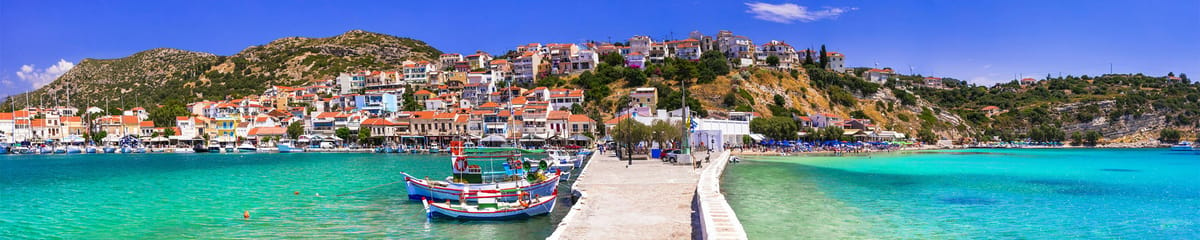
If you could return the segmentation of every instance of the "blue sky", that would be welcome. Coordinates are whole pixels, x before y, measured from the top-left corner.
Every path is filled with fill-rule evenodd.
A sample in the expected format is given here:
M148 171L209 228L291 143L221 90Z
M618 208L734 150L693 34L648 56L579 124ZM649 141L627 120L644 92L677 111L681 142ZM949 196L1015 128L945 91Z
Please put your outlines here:
M1010 80L1016 76L1074 75L1107 73L1111 62L1115 72L1139 72L1164 76L1167 72L1200 74L1200 0L1161 1L878 1L615 1L601 4L590 1L408 1L398 2L311 1L33 1L0 1L0 96L27 91L38 82L47 82L84 58L119 58L150 48L167 47L226 55L285 36L326 37L357 29L421 39L446 52L470 52L477 49L498 53L528 42L579 42L587 40L627 39L630 35L649 35L657 40L670 36L682 38L695 29L710 35L724 28L762 43L772 39L784 40L799 48L827 44L830 50L846 53L849 66L889 66L908 74L910 65L914 73L957 78L983 84Z

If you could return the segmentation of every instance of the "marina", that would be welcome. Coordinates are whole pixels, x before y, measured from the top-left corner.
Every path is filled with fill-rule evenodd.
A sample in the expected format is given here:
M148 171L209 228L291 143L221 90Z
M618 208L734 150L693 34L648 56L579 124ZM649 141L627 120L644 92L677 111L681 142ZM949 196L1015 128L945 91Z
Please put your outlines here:
M264 238L297 237L336 238L425 238L528 239L548 237L560 219L568 212L565 204L556 205L550 214L518 220L473 222L427 217L422 202L410 200L404 188L402 172L423 176L450 176L449 154L295 153L283 155L271 153L186 153L166 154L150 153L146 154L92 154L0 155L0 194L6 199L0 202L0 214L7 216L0 223L0 239L49 238L100 239L127 238ZM569 192L567 180L559 192ZM243 218L244 211L251 217Z

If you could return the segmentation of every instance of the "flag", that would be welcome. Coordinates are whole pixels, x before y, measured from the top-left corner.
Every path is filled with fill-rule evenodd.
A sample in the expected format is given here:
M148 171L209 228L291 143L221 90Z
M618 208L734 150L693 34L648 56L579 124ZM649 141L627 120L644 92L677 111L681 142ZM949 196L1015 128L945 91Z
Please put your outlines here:
M694 118L694 117L689 116L688 123L689 121L689 132L694 133L696 128L697 128L697 124Z

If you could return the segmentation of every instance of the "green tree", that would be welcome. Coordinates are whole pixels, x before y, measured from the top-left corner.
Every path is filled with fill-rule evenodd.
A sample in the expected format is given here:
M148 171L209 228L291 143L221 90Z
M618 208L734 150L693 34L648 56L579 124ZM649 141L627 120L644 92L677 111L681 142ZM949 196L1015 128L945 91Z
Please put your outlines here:
M176 133L177 132L173 129L175 128L168 127L164 129L163 134L165 136L174 136Z
M581 104L573 104L570 109L571 113L574 114L584 114L585 112L585 110Z
M727 75L730 71L730 67L724 55L717 51L707 51L702 54L700 61L705 68L712 71L713 74L718 75Z
M660 120L656 120L649 126L650 132L649 139L654 142L659 144L659 146L665 146L674 141L682 136L681 132L682 130L681 126Z
M364 144L372 137L369 129L365 129L360 127L360 128L357 135L357 140L360 144Z
M304 127L302 121L295 121L288 125L286 132L287 131L288 136L292 139L298 139L298 137L304 133Z
M344 140L348 140L351 135L351 130L345 127L342 127L335 130L335 136Z
M546 87L551 88L566 84L566 82L557 76L548 76L539 79L535 82L535 86L540 87Z
M102 130L93 135L92 134L93 140L92 138L93 142L98 142L96 143L102 142L104 138L106 138L108 134L107 132Z
M154 122L156 126L170 126L175 124L175 117L180 116L189 116L191 113L186 108L184 104L175 98L171 98L164 102L161 107L154 108L149 111L149 119Z
M643 70L631 68L626 68L623 72L623 76L626 82L626 87L638 87L643 86L647 81L647 77Z
M827 55L826 46L822 43L819 54L820 63L820 67L824 69L828 67L828 64L829 60Z
M409 86L406 90L402 95L403 103L403 111L420 111L424 110L424 105L414 99L416 98L413 93L419 89Z
M775 94L773 97L774 103L775 105L780 106L784 106L786 103L786 99L782 96L778 94Z
M937 143L935 142L938 140L938 136L934 133L933 133L931 129L927 128L922 128L918 133L918 139L923 142L927 144Z
M609 53L601 56L601 58L602 62L610 66L614 66L615 67L620 66L624 66L625 62L625 58L620 55L616 53Z
M1090 130L1086 132L1085 137L1085 142L1088 144L1086 145L1095 146L1103 136L1099 132L1092 130Z
M780 60L777 56L771 55L773 56L769 56L766 58L766 62L769 66L774 67L778 67Z
M804 61L803 65L815 65L815 61L812 58L810 53L812 52L811 49L806 49L804 53Z
M1072 145L1078 146L1083 144L1083 134L1080 132L1073 132L1071 136Z
M625 118L612 128L611 133L614 141L621 146L633 146L643 142L650 141L649 135L651 134L649 127L637 121L630 118Z
M754 118L750 123L750 128L751 132L761 134L775 140L793 140L797 138L798 127L792 119L788 117L774 116L776 117L764 118Z
M1159 140L1165 143L1176 143L1180 141L1182 137L1182 132L1177 130L1168 128L1163 128L1165 129L1160 130L1160 135Z

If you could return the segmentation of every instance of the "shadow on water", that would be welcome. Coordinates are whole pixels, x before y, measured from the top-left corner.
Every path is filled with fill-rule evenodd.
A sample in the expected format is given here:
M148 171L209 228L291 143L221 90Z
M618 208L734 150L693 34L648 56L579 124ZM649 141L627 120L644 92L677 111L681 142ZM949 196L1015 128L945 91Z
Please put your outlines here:
M950 197L946 198L941 198L940 200L942 203L956 205L989 205L996 204L998 201L990 199L979 197Z
M1130 197L1200 198L1200 193L1183 189L1178 191L1155 188L1137 187L1091 181L1056 178L1027 178L1013 182L1015 176L999 175L960 174L922 175L862 172L801 164L779 163L765 163L788 168L799 176L809 175L820 185L839 185L865 188L878 194L902 194L906 192L930 187L934 185L946 186L967 190L979 190L991 192L1003 192L1023 194L1043 194L1047 193L1074 196L1109 196L1116 195ZM964 205L988 205L1000 203L998 201L976 196L941 195L936 201L947 204ZM1110 168L1099 171L1131 173L1142 171L1134 169Z

